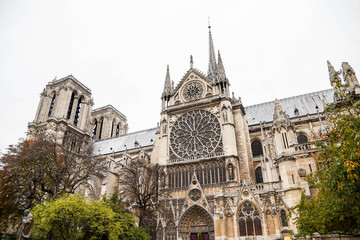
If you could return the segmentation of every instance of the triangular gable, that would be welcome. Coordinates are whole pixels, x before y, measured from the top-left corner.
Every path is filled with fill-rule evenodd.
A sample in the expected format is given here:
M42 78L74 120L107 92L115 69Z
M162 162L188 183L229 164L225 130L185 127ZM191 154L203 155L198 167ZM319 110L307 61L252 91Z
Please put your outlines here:
M190 182L188 189L184 202L183 206L180 212L180 216L182 216L191 206L196 205L200 206L206 210L211 214L209 215L213 215L213 214L203 190L196 176L195 171ZM181 218L182 217L178 218L181 219Z
M243 203L244 203L248 201L249 202L254 204L256 208L257 206L262 213L263 211L263 205L262 207L258 200L247 185L246 183L245 183L240 190L239 194L238 195L238 199L236 205L238 209Z
M185 74L175 88L174 92L177 92L183 84L189 77L191 73L193 73L197 75L198 75L198 77L204 80L209 83L209 81L207 77L199 70L195 68L190 68Z

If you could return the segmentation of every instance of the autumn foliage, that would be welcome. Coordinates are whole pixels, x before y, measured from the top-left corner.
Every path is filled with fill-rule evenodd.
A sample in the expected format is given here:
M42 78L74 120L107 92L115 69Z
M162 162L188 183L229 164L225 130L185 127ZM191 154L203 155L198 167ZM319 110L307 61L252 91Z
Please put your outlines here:
M18 221L18 217L25 209L34 207L38 203L44 200L54 199L65 193L74 193L82 186L86 187L89 180L102 175L106 168L103 162L96 160L90 156L90 152L81 152L70 147L76 141L80 141L73 136L68 135L61 146L51 139L40 136L34 139L26 140L20 142L16 145L12 145L8 148L8 152L1 157L1 161L4 165L2 170L0 170L0 223L3 228L13 221Z
M303 195L300 202L292 211L298 232L296 236L301 237L312 235L315 231L321 234L331 234L335 233L350 234L360 234L360 183L359 179L360 175L360 102L356 96L350 96L343 94L340 100L329 106L326 111L329 116L329 121L332 127L328 133L321 136L322 140L317 143L321 150L318 154L313 155L317 162L319 171L309 176L308 181L312 185L318 190L318 194L309 199Z

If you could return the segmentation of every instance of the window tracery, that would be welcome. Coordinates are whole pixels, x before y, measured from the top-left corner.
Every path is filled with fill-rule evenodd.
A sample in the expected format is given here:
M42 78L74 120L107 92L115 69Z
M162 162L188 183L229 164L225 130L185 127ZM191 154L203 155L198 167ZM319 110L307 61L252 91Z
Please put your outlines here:
M213 153L222 153L222 148L221 129L219 121L215 115L208 111L204 110L193 110L182 115L177 119L172 128L170 135L170 145L172 158L189 159L193 159L207 156Z
M259 212L257 210L251 203L247 202L240 207L239 220L240 236L247 236L262 235L261 221Z
M184 86L183 92L183 96L186 101L190 101L201 98L201 97L203 94L204 90L203 86L200 82L194 81L192 81Z

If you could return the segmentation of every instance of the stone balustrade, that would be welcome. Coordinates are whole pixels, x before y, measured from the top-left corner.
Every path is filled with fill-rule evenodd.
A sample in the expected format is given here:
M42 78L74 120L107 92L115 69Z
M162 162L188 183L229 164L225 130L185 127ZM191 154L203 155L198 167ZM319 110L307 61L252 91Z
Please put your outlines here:
M317 148L314 142L306 142L308 143L294 144L293 146L296 152L297 151L304 151L308 150L315 149Z
M251 191L255 194L259 194L271 191L277 191L282 189L281 182L279 181L275 181L277 182L268 182L264 183L250 184L249 187Z

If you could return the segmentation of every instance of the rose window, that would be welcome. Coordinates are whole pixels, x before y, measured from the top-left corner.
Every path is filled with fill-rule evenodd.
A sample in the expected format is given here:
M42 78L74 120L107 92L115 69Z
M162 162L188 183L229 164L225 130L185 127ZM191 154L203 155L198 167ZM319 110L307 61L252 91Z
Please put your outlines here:
M171 158L196 158L205 157L217 152L222 152L222 145L220 124L216 116L209 111L201 110L194 110L184 114L177 119L172 128L170 135Z
M199 82L194 81L192 82L191 82L186 85L185 86L183 92L183 96L185 100L189 101L201 98L202 95L204 90L202 84Z

